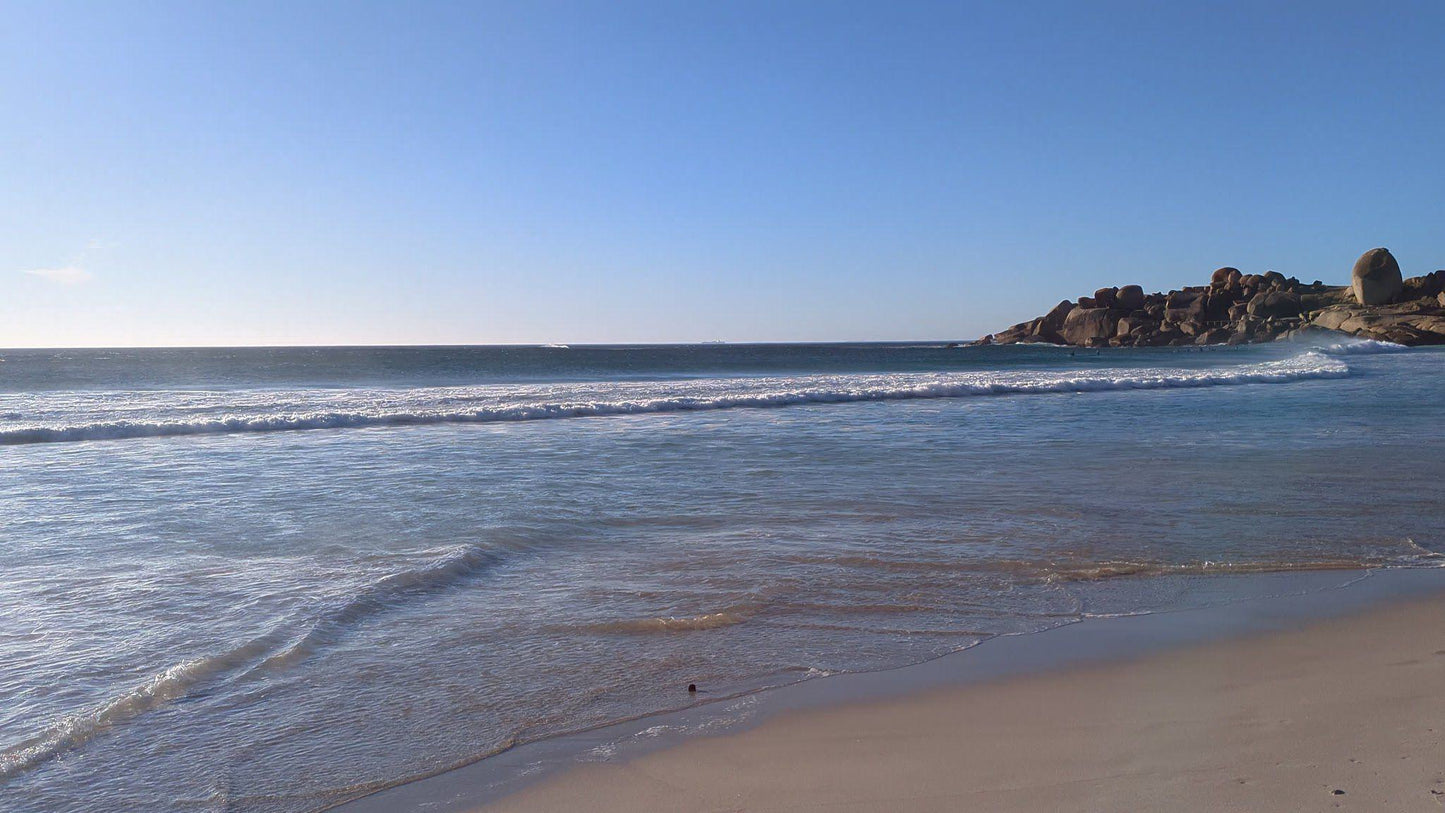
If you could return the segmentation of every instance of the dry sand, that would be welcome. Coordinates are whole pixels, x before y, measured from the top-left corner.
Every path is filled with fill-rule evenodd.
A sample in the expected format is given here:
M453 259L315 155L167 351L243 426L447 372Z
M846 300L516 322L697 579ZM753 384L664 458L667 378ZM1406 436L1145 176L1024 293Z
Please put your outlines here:
M623 763L581 766L481 808L487 811L841 811L1445 810L1445 599L1433 597L1286 632L1178 650L1137 660L932 692L898 699L788 714L734 735L700 738Z

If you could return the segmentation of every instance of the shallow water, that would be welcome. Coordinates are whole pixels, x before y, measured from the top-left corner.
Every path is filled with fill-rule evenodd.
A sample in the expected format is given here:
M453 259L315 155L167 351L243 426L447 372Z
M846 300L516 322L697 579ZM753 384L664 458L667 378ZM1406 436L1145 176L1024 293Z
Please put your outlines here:
M1321 348L1299 346L1121 351L885 345L116 351L4 351L0 374L0 807L9 810L310 810L524 741L688 703L677 687L696 682L719 694L926 659L1001 634L1042 630L1095 614L1146 612L1188 605L1194 585L1217 574L1298 569L1433 566L1440 547L1445 352L1338 342Z

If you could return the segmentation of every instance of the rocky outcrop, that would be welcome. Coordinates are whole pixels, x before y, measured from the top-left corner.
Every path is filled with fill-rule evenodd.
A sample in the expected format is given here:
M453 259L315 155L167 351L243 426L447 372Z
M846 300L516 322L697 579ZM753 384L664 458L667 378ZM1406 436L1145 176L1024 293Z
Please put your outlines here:
M1440 302L1424 299L1374 307L1351 305L1337 306L1318 312L1310 322L1311 326L1357 336L1408 345L1445 344L1445 310Z
M1393 255L1385 248L1375 248L1364 253L1355 263L1352 274L1352 289L1357 303L1364 306L1383 305L1393 301L1402 293L1403 281L1400 269Z
M1396 298L1400 301L1405 301L1423 298L1436 297L1445 292L1445 271L1436 271L1428 275L1408 279L1403 281L1401 294Z
M1330 331L1410 345L1445 344L1445 270L1401 280L1398 264L1386 249L1372 249L1355 264L1351 286L1328 286L1317 280L1307 285L1272 270L1263 274L1244 274L1230 266L1213 271L1209 285L1147 295L1139 285L1097 289L1092 296L1061 302L1045 316L1019 324L981 340L988 343L1036 342L1086 347L1161 346L1263 342L1295 337L1311 331Z

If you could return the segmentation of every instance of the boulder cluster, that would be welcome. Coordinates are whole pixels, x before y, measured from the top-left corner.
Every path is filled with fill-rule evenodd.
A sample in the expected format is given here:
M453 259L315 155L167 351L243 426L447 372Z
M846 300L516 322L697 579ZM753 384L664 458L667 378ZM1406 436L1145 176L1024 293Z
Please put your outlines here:
M1410 345L1445 344L1445 271L1403 280L1397 262L1387 249L1377 248L1365 253L1354 266L1351 286L1328 286L1317 280L1307 284L1273 271L1262 274L1244 274L1234 267L1218 268L1207 285L1148 295L1137 285L1098 289L1093 295L1061 302L1047 314L982 339L980 343L1044 343L1088 347L1166 346L1252 343L1291 338L1311 330L1327 330Z

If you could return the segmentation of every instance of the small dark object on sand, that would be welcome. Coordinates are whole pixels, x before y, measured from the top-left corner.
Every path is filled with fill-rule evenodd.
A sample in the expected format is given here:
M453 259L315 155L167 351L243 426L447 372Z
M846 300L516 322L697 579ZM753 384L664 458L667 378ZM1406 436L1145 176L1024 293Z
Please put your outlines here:
M1345 791L1341 789L1335 789L1332 791L1332 795L1340 796L1341 795L1345 795Z
M695 683L688 685L687 690L690 693L697 693L697 687Z

